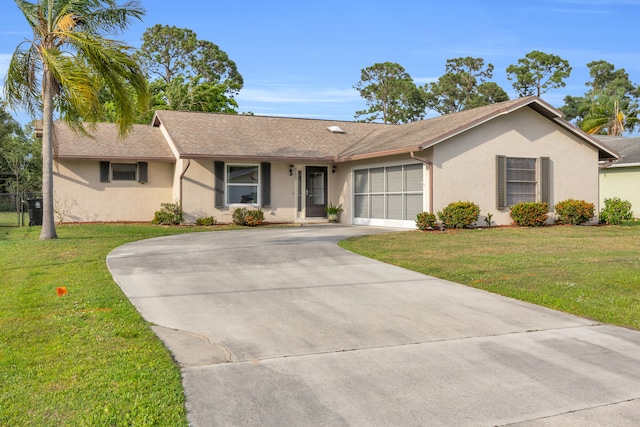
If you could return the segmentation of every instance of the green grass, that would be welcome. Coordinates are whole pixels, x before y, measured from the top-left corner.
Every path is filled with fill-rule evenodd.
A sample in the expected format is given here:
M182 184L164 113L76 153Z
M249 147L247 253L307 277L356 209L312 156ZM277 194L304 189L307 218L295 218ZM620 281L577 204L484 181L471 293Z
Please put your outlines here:
M150 425L183 426L187 425L180 371L165 348L111 278L105 263L106 256L112 249L126 242L164 235L211 229L130 225L84 225L80 226L58 226L59 240L39 241L40 227L26 228L0 228L0 426L146 426ZM67 287L68 295L57 297L56 287Z
M40 227L0 228L0 426L135 426L187 426L180 372L164 347L113 281L106 267L105 258L112 249L127 242L158 236L212 229L129 225L58 226L59 240L38 241ZM340 243L343 247L378 259L425 273L606 322L640 329L640 222L618 227L580 227L498 228L449 232L407 232L355 238ZM69 294L58 298L55 288L65 286Z
M577 226L562 226L531 228L491 228L441 232L422 232L416 231L351 238L340 243L342 247L363 255L430 275L607 323L640 329L640 222L629 222L622 226L591 227Z

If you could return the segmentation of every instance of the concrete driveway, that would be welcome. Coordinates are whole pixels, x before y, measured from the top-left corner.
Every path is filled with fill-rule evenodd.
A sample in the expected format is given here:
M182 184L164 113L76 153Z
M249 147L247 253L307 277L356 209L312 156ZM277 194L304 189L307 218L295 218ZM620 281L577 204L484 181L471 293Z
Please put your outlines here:
M119 247L108 256L107 263L117 283L172 352L182 367L191 426L402 426L449 425L583 426L587 425L640 426L640 332L610 326L513 300L364 258L337 247L335 242L350 236L390 231L376 228L335 225L197 233L141 241Z

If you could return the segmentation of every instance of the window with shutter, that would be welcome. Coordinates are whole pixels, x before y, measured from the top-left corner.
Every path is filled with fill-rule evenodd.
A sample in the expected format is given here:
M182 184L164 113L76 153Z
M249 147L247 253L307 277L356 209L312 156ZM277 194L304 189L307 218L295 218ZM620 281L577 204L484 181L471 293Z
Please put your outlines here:
M224 191L225 185L225 181L224 177L225 173L225 169L224 162L220 161L214 161L214 181L215 203L215 208L223 208L225 205L225 196Z
M147 183L148 181L148 163L146 162L138 162L138 182L141 183Z
M549 157L540 157L540 197L542 202L546 202L549 208L550 213L553 210L553 206L551 202L551 163Z
M266 208L271 206L271 196L270 198L271 190L271 164L268 162L262 162L261 165L261 179L260 183L261 187L261 206Z
M102 161L100 163L100 182L110 182L110 162Z
M539 184L540 195L539 201L546 202L550 207L551 178L550 171L550 159L546 157L539 158L540 166L538 171L537 166L538 158L523 158L500 156L496 156L496 205L498 210L502 210L521 202L534 202L538 200L537 193Z

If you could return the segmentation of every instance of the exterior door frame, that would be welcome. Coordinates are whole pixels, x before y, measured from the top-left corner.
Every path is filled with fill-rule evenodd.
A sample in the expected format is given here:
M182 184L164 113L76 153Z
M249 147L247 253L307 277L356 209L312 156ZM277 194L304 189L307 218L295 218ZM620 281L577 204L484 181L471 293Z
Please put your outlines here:
M326 217L326 213L323 209L327 206L328 194L328 166L305 166L305 218L311 218Z

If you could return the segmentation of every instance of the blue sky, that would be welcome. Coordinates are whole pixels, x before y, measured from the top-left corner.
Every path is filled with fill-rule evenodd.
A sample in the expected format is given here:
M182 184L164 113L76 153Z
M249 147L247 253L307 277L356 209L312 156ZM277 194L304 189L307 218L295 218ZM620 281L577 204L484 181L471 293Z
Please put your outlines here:
M377 0L271 1L245 0L241 2L209 0L196 1L142 0L147 12L143 22L135 24L118 37L137 48L144 30L158 23L192 29L200 39L216 42L235 61L245 81L245 87L237 98L241 111L251 111L255 114L341 120L353 120L355 111L366 106L353 87L359 80L361 69L379 62L398 62L420 84L435 80L444 73L447 59L466 56L480 57L495 66L493 80L515 98L511 82L507 80L505 68L533 50L556 54L569 61L573 71L566 87L548 92L542 98L560 108L566 95L581 96L586 91L585 82L590 80L586 63L603 59L628 72L633 82L640 83L640 56L637 31L640 14L640 0L449 0L398 0L394 2ZM0 7L0 85L4 78L10 55L21 40L30 37L29 30L13 1L7 0ZM21 122L27 121L24 115L15 115Z

